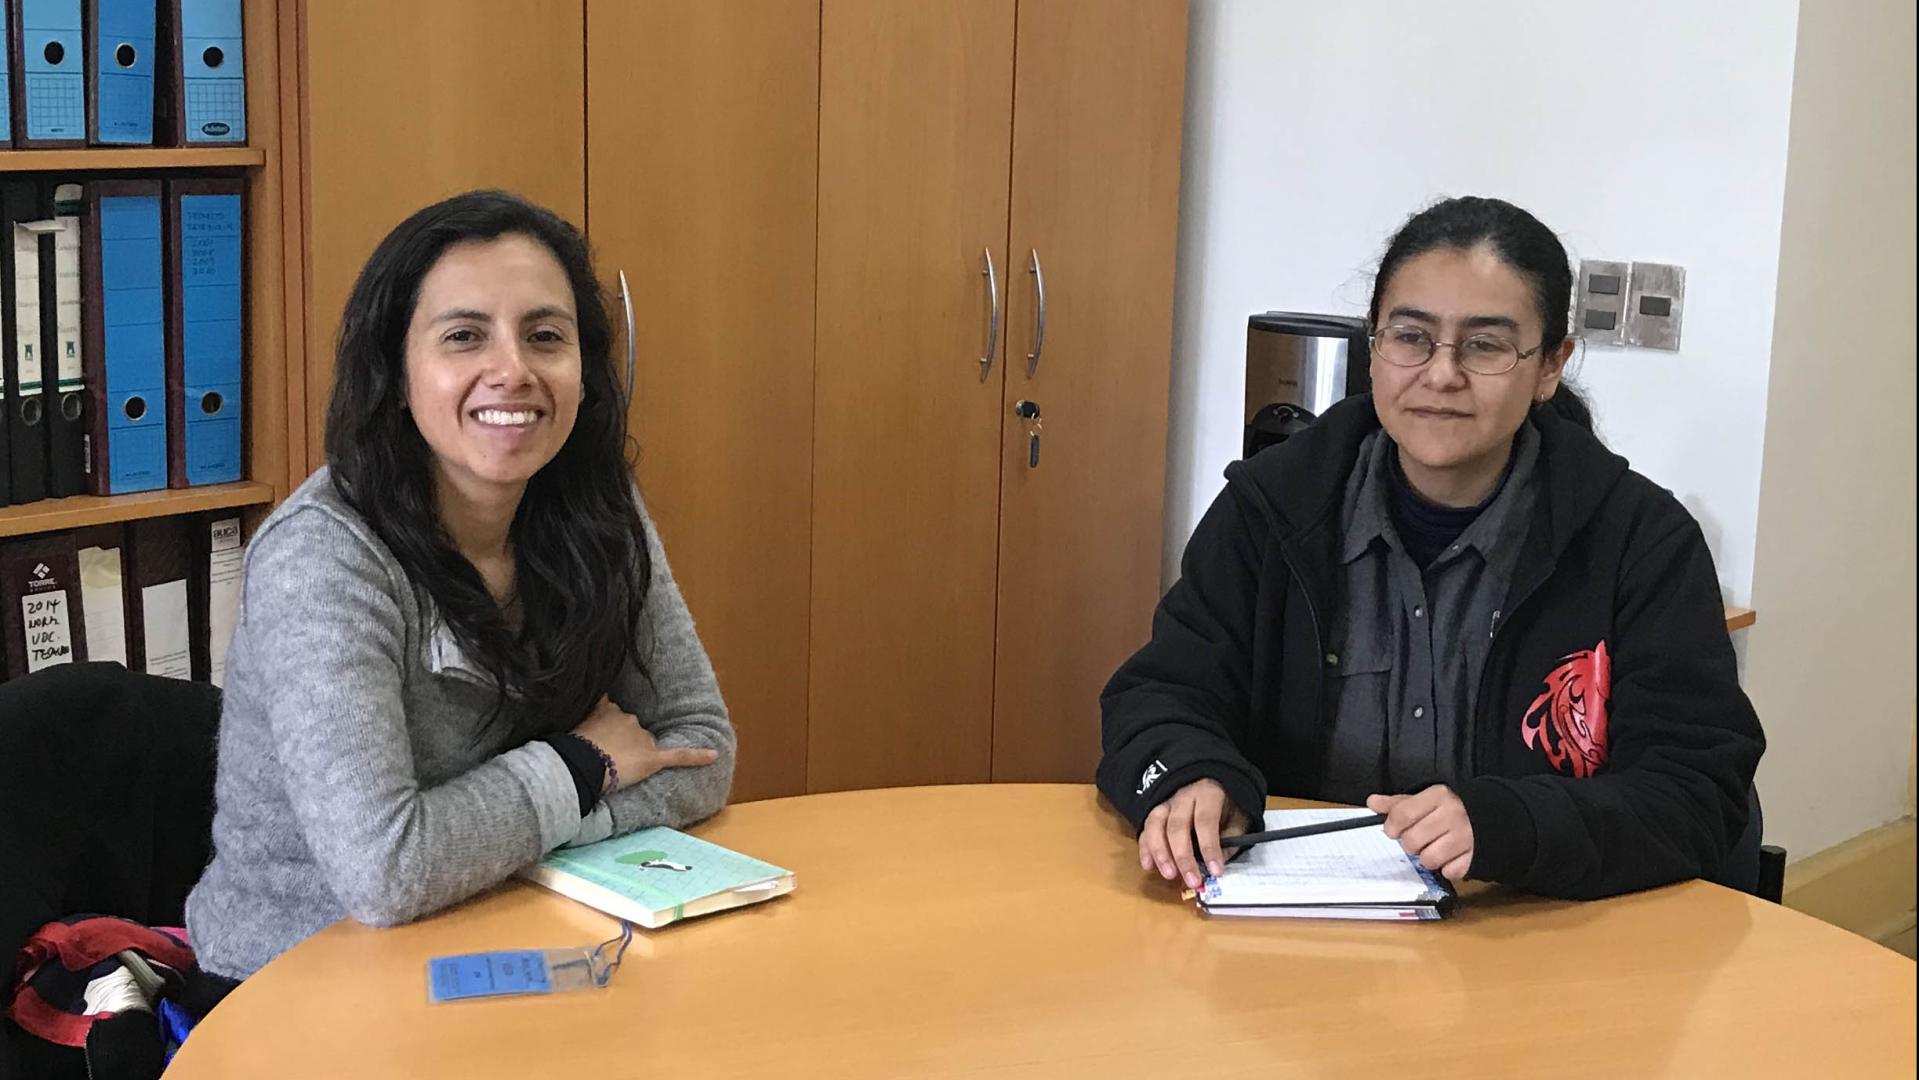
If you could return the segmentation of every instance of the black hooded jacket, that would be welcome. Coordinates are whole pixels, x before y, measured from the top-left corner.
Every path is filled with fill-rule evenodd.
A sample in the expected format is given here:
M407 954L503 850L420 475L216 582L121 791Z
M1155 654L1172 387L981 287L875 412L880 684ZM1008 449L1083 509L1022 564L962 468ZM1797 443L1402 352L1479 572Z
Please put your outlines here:
M1671 494L1638 474L1586 429L1545 407L1532 417L1541 435L1540 496L1495 632L1478 697L1474 776L1454 786L1470 817L1475 843L1470 875L1558 897L1593 898L1717 873L1746 825L1749 787L1765 743L1759 722L1739 684L1712 559L1698 524ZM1226 470L1227 485L1197 527L1183 556L1182 575L1155 612L1151 640L1117 671L1102 694L1103 754L1096 781L1107 798L1138 828L1152 808L1191 781L1212 777L1254 822L1268 794L1318 798L1331 722L1324 636L1332 621L1342 492L1366 435L1380 427L1369 395L1343 400L1302 433Z

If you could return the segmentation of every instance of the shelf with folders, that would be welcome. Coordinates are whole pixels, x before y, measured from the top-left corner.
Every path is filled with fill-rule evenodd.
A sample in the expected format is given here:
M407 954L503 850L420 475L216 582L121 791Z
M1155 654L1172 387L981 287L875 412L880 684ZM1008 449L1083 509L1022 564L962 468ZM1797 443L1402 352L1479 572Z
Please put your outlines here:
M291 472L289 446L302 441L305 433L291 422L303 418L304 392L301 357L288 352L289 331L305 323L300 280L302 254L286 232L287 193L297 191L301 155L296 129L290 128L281 73L297 69L297 34L288 17L292 7L274 0L239 0L245 20L246 145L35 148L0 149L0 182L70 180L91 189L96 182L125 181L185 189L220 178L243 181L241 255L243 263L240 381L243 391L239 436L240 472L188 481L193 484L102 495L84 494L25 501L0 506L0 537L15 537L97 525L232 509L253 526L306 475Z
M245 180L192 175L134 179L14 174L0 180L0 361L5 367L5 478L0 478L0 499L24 509L89 493L99 498L98 513L117 513L112 497L244 482Z
M0 679L18 678L62 664L107 660L152 675L219 683L223 680L226 646L236 619L247 529L240 509L226 508L160 518L100 524L22 538L0 538Z

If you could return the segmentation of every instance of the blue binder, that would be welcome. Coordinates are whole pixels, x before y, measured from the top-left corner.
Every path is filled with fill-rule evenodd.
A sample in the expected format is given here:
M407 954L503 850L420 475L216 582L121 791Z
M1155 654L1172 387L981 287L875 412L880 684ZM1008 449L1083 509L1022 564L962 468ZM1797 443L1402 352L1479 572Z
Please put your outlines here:
M6 43L0 49L0 149L11 148L14 140L12 100L14 93L12 77L14 68L11 28L12 24L10 4L0 3L0 43ZM0 498L0 505L4 505L5 500Z
M90 115L88 138L93 145L133 146L152 145L155 95L156 3L152 0L87 0L87 66Z
M81 0L18 0L21 76L23 88L23 137L16 145L28 147L85 146L87 137L87 97Z
M85 358L90 418L87 459L91 492L103 495L158 489L167 486L165 392L166 353L161 184L155 180L113 180L88 184L83 239Z
M242 477L243 219L244 181L239 179L192 179L167 183L167 270L170 295L166 384L169 431L169 486L176 487L236 481Z
M174 140L180 145L245 144L247 136L242 0L171 0L172 30L177 87L173 106Z

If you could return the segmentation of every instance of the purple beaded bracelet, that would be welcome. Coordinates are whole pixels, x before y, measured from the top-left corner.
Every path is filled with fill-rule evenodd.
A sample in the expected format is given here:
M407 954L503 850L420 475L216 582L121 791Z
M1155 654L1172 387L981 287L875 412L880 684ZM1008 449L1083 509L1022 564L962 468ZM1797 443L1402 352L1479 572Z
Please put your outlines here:
M617 790L619 786L617 769L612 759L598 744L583 736L579 736L583 742L593 750L599 758L603 765L605 777L601 795L603 797Z

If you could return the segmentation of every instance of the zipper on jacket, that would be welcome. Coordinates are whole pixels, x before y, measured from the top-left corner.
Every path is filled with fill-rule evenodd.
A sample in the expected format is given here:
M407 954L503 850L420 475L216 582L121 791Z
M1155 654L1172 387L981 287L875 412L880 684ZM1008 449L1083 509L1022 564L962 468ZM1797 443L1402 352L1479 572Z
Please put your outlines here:
M1493 612L1489 632L1490 642L1485 666L1482 670L1478 694L1480 723L1474 733L1474 754L1476 768L1483 771L1487 768L1485 749L1488 744L1488 725L1484 723L1490 716L1493 722L1491 727L1496 729L1498 716L1493 712L1487 694L1488 684L1498 656L1499 629L1502 622L1511 622L1506 616L1520 608L1536 594L1550 576L1550 572L1509 605Z
M1325 667L1328 653L1320 622L1310 589L1290 558L1280 549L1280 555L1305 602L1313 628L1315 645L1313 666L1316 676L1315 708L1319 721L1323 723L1325 688Z

